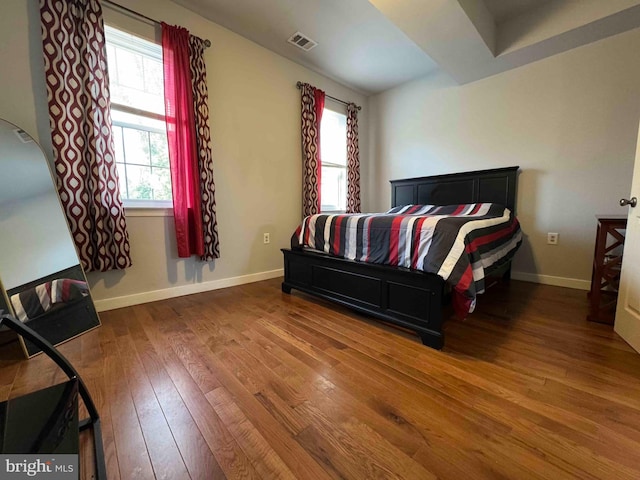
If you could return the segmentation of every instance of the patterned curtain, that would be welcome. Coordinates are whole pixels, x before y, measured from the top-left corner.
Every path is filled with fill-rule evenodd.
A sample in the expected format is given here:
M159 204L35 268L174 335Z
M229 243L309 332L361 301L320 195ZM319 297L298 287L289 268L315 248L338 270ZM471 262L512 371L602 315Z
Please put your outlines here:
M175 228L179 257L200 256L202 260L209 261L219 257L219 250L215 199L208 122L208 96L206 84L206 71L203 58L204 42L195 38L184 28L162 23L162 36L166 121L172 182Z
M324 107L325 93L309 84L303 83L301 87L301 99L302 113L301 118L302 130L303 176L303 197L302 202L303 216L307 216L320 213L321 205L320 187L321 182L320 124Z
M347 209L347 213L361 213L360 187L360 168L359 151L357 107L354 103L347 106Z
M211 261L220 257L215 194L215 185L213 175L213 162L210 144L211 140L209 125L208 94L206 72L203 55L206 47L203 40L191 34L190 39L190 52L195 122L197 134L196 138L198 153L200 176L200 187L202 198L202 213L204 244L204 254L200 257L204 261Z
M120 195L111 127L109 87L102 10L98 0L40 0L41 25L51 131L58 191L83 268L87 271L103 271L131 267L130 250L123 206Z

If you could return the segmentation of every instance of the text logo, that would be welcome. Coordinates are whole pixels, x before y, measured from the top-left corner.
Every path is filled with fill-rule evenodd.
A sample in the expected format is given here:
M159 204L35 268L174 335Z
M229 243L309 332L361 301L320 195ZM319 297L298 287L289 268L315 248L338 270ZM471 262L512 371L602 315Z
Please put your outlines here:
M79 477L78 462L78 455L65 454L63 455L33 455L0 455L0 478L9 480L30 479L63 480L77 480Z

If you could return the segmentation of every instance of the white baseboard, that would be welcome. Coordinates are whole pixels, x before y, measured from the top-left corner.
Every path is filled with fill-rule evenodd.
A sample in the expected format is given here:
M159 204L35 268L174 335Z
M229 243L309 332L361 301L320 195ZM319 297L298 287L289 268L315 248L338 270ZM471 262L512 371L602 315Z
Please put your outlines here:
M591 282L586 280L554 276L512 271L511 276L514 280L518 280L548 285L564 287L582 290L590 290Z
M284 275L284 269L277 269L275 270L205 282L185 285L164 289L145 292L129 295L93 301L98 312L110 310L171 298L240 285L280 277Z
M285 274L283 268L275 270L205 282L185 285L164 289L138 293L130 295L98 300L94 300L96 311L101 312L161 300L219 289L281 277ZM554 276L512 271L511 278L517 280L576 289L585 290L590 290L590 281Z

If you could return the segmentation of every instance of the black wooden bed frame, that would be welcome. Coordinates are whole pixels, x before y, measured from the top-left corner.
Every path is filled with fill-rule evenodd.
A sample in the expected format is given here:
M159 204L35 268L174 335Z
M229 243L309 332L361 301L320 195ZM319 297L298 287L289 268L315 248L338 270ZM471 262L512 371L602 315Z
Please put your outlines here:
M361 263L303 250L304 249L283 249L285 278L282 287L283 292L289 293L294 289L349 307L387 322L415 331L425 345L438 349L444 346L443 323L443 304L446 284L442 278L434 274L398 267ZM391 181L392 193L392 207L410 204L444 205L489 202L502 204L515 213L517 174L519 166ZM510 273L510 263L502 276L508 278Z

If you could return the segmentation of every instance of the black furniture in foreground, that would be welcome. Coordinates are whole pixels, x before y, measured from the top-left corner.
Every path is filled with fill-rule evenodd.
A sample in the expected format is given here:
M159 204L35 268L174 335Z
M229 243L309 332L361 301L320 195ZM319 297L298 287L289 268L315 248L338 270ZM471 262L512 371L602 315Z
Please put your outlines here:
M60 384L56 385L5 401L0 404L0 454L11 454L39 453L44 455L79 454L78 390L78 380L74 378Z
M443 324L443 303L445 296L445 283L442 278L434 274L398 267L361 263L311 252L301 249L283 249L285 278L282 287L283 292L288 293L295 289L332 301L416 332L424 344L440 350L444 345ZM392 193L392 207L410 204L422 204L443 205L489 202L503 205L515 213L518 166L503 168L391 181ZM492 276L510 277L510 263L499 270L492 272Z
M46 454L77 453L79 447L78 437L81 430L92 429L95 458L95 478L99 480L107 479L99 415L86 386L73 366L49 342L18 320L8 315L1 315L0 326L6 326L36 345L60 367L69 378L68 382L41 390L4 402L0 408L0 430L1 453ZM34 412L33 417L40 417L40 422L35 418L29 418L28 428L24 431L27 435L15 435L15 431L11 426L14 422L7 416L22 411L29 410ZM88 418L78 421L77 404L78 393L89 414ZM56 405L50 405L51 400Z

